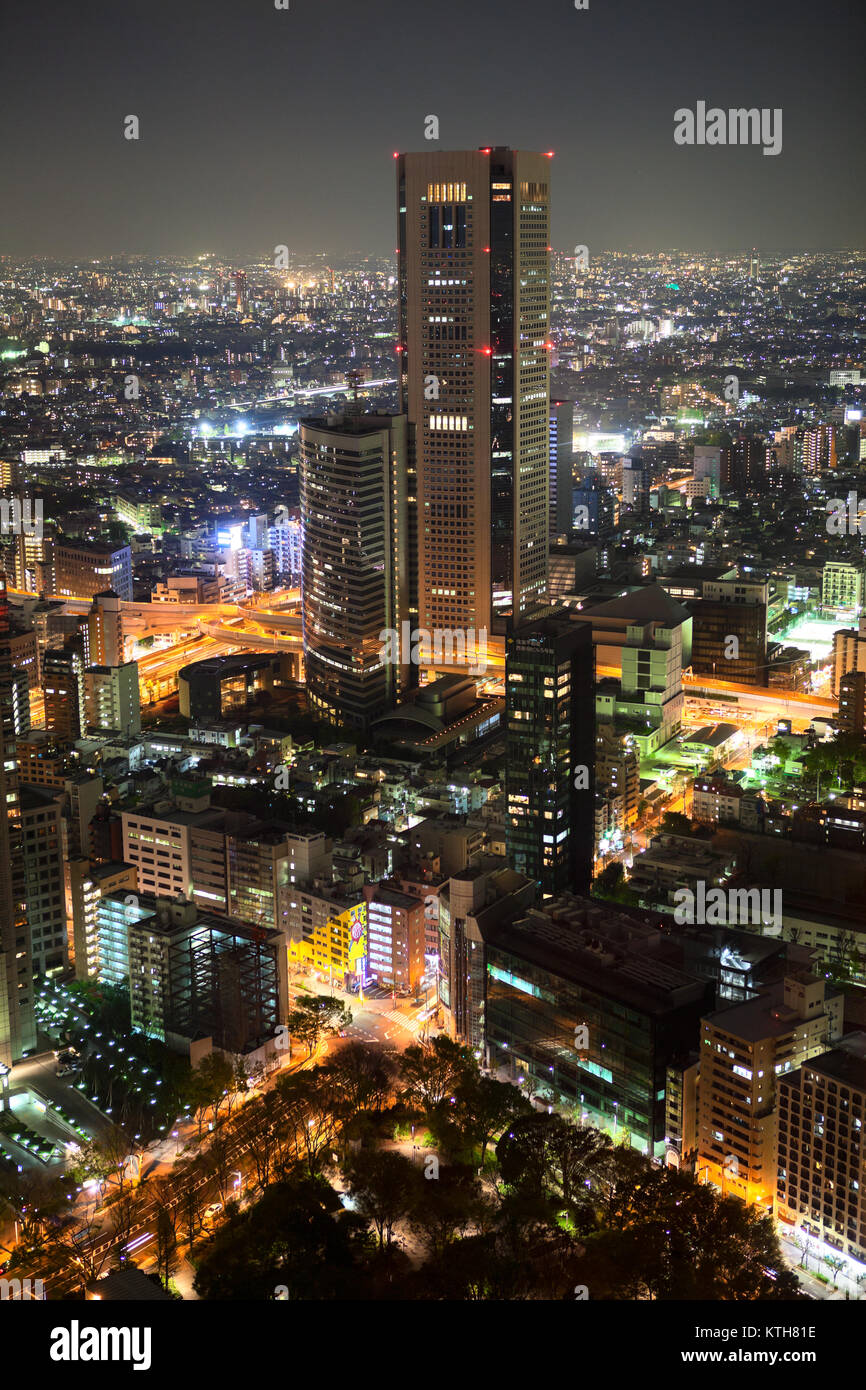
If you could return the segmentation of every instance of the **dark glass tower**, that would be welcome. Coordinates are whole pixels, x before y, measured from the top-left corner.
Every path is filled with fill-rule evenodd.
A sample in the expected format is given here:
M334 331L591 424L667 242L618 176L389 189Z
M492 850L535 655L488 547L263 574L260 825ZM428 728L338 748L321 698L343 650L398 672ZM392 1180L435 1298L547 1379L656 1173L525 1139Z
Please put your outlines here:
M516 627L506 637L506 848L512 867L537 881L543 895L555 895L564 891L589 892L592 873L594 801L594 728L593 695L594 661L592 638L588 626L552 616Z

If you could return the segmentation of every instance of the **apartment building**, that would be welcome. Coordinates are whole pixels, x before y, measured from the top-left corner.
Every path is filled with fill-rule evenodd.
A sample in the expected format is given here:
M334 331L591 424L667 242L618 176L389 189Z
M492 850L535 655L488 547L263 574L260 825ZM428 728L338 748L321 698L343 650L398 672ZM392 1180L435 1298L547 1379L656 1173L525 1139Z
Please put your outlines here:
M821 1053L842 1036L844 996L820 977L803 970L793 972L761 995L707 1015L701 1022L700 1069L698 1112L698 1176L750 1204L758 1203L772 1209L776 1192L777 1160L777 1087L780 1078Z

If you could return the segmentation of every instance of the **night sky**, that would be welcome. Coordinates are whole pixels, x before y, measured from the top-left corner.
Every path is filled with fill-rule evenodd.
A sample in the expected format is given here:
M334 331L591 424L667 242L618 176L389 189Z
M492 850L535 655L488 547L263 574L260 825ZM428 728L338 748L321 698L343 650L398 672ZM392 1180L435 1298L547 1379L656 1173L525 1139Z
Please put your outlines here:
M704 249L712 251L859 248L864 244L863 4L840 0L645 0L590 0L590 10L578 13L570 0L292 0L289 11L277 11L272 0L69 0L2 0L0 71L0 252L66 258L124 253L271 256L277 243L299 252L388 255L394 249L394 151L501 144L554 151L553 244L558 249ZM674 110L701 101L717 106L783 108L783 153L766 158L759 147L681 148L673 144ZM132 113L141 119L140 141L123 139L123 118ZM440 118L439 145L424 144L424 117Z

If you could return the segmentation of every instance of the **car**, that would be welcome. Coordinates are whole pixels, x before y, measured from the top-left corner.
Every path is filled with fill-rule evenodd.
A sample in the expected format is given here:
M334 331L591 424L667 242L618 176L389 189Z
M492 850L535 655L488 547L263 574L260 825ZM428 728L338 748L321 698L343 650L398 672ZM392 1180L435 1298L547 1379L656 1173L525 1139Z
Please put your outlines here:
M223 1210L223 1204L218 1202L209 1204L205 1209L204 1215L207 1220L214 1220Z

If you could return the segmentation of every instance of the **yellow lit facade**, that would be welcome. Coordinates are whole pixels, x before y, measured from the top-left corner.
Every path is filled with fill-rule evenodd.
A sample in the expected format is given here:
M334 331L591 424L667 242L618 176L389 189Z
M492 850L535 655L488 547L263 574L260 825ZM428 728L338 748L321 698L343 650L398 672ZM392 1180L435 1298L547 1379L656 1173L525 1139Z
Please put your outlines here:
M334 980L343 979L348 974L364 974L367 949L367 903L362 901L313 925L311 931L300 940L289 944L289 962L326 974Z

